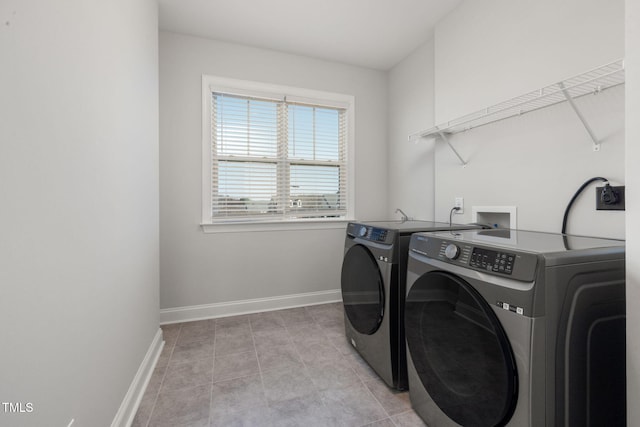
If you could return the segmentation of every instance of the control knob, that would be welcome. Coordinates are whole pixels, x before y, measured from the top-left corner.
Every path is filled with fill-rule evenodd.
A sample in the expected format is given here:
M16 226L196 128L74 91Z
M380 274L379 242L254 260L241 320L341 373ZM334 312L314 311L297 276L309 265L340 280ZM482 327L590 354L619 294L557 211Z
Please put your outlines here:
M454 260L458 258L460 254L460 249L457 245L453 244L449 244L445 249L445 256L449 259Z
M367 233L367 228L364 226L362 226L358 231L358 236L361 237L365 237L365 236Z

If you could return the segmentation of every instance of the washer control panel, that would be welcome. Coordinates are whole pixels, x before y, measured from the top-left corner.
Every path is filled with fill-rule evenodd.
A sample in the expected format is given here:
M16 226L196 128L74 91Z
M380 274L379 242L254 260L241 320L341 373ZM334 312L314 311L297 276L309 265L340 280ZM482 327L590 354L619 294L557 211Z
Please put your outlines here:
M375 227L367 225L350 223L347 229L347 234L352 237L355 237L369 241L380 243L385 243L387 244L392 243L393 237L393 231L387 229Z
M369 240L379 242L385 242L387 237L388 232L389 231L385 229L381 229L373 227L367 227L368 231L367 235L368 239Z
M469 260L470 252L471 247L467 246L461 246L456 243L451 243L444 240L440 246L438 257L441 258L445 258L452 261L456 260L462 263L467 264Z
M471 258L469 264L470 266L494 272L497 272L511 275L513 270L516 257L514 253L503 252L475 247L474 247L471 254Z
M457 245L453 244L449 244L445 249L445 256L450 259L454 260L458 258L460 254L460 249Z

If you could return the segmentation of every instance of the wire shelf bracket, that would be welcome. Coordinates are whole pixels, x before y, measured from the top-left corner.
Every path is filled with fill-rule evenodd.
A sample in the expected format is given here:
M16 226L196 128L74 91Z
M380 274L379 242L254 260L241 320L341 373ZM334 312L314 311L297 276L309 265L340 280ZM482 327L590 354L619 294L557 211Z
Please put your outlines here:
M446 143L457 157L462 164L464 168L467 164L467 162L463 159L459 153L451 143L447 135L447 133L441 131L439 132L438 133L439 137Z
M621 85L625 83L624 67L624 60L621 59L593 69L581 74L537 90L449 121L425 130L411 134L407 138L412 141L422 138L439 138L446 142L463 165L468 164L454 148L449 139L451 135L485 125L537 110L563 102L568 102L585 128L593 143L593 151L600 151L600 142L584 116L575 104L575 99L591 94L598 94L607 89Z
M573 98L570 93L566 90L563 82L559 82L558 85L562 91L568 102L585 128L585 129L591 138L593 142L593 151L600 151L600 142L589 124L575 103Z

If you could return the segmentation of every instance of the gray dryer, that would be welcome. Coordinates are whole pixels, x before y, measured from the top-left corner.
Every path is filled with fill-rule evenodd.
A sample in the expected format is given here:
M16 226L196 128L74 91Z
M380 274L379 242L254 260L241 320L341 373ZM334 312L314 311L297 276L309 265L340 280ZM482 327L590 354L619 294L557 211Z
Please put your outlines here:
M511 230L483 230L413 234L411 239L408 264L405 315L409 387L412 406L430 427L469 426L625 426L625 241Z

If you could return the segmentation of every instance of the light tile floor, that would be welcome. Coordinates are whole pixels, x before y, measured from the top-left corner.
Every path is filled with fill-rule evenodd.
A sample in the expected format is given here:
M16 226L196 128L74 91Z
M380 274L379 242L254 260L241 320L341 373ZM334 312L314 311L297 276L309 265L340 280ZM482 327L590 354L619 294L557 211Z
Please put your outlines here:
M343 308L340 302L269 312L162 326L165 345L133 423L133 427L182 426L212 427L223 426L302 426L306 427L345 426L400 427L425 425L411 408L408 393L391 390L346 342L344 331Z

